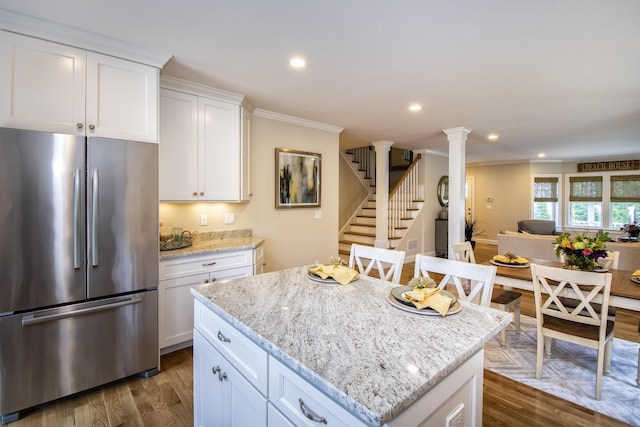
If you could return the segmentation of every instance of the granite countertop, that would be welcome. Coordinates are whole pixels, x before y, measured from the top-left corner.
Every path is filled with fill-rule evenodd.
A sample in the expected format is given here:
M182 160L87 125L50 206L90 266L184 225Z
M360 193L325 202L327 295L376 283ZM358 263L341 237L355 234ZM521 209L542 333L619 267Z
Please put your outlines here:
M203 255L214 253L233 251L248 249L255 249L264 243L264 239L252 236L250 230L235 230L231 231L202 233L193 233L192 240L192 245L184 248L162 251L160 251L160 260L170 259L188 256Z
M363 276L348 285L332 285L313 281L307 277L307 267L291 269L192 288L192 295L294 371L370 425L381 425L393 419L430 390L477 351L511 321L511 313L462 302L464 308L458 313L444 317L413 314L395 308L386 300L395 284Z

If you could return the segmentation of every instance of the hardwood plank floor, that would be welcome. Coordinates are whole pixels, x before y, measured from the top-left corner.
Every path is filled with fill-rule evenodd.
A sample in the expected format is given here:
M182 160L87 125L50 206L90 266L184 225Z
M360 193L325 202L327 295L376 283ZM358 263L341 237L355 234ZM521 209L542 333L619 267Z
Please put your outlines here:
M10 427L89 426L193 426L193 398L192 349L188 348L162 356L161 361L162 370L156 376L148 378L135 377L43 406L28 413L21 419L11 424ZM628 425L509 379L489 371L484 371L483 426L600 426L615 427ZM637 342L640 314L618 309L615 336ZM496 254L496 246L477 244L475 252L477 262L484 262ZM532 293L523 292L522 314L535 316ZM404 265L401 283L407 283L413 275L414 263L408 263Z

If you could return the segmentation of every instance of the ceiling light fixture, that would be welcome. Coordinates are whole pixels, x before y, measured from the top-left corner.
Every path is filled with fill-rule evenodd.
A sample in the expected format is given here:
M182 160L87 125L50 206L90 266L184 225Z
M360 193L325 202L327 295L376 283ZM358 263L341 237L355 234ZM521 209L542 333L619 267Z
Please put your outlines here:
M496 141L498 139L498 135L496 134L489 134L487 137L488 140L492 141Z
M409 110L415 112L420 111L422 109L421 105L417 104L412 104L411 106L410 104Z
M545 153L538 153L537 157L539 158L543 158L547 156L546 155Z
M290 65L294 68L302 68L306 66L306 62L304 59L297 57L296 58L292 58L290 61Z

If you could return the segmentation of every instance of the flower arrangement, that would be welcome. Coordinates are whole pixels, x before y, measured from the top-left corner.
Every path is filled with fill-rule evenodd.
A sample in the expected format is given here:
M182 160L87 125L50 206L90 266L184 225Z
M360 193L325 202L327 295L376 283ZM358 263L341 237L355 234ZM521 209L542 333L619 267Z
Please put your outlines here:
M556 255L560 258L563 254L565 259L564 263L566 268L588 271L593 271L596 266L596 259L607 257L606 244L609 240L609 234L600 229L594 238L586 236L582 233L573 238L569 234L563 233L558 236L554 242Z
M640 228L637 223L637 221L632 222L634 223L624 224L624 225L621 229L621 231L628 233L630 237L638 237L640 234Z

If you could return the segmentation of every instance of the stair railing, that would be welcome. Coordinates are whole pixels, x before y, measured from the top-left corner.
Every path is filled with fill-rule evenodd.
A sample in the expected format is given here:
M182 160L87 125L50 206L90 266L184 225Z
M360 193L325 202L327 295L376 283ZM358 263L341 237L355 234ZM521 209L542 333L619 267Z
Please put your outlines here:
M425 197L420 193L422 188L420 184L420 161L422 155L418 154L395 186L389 194L388 211L388 234L389 238L398 236L396 230L403 228L403 221L412 219L413 218L409 211L414 209L414 202L421 200Z
M371 146L365 146L363 147L353 148L345 150L345 152L352 155L352 161L359 164L359 170L364 173L364 179L371 179L371 184L374 188L376 184L376 161L375 152Z

